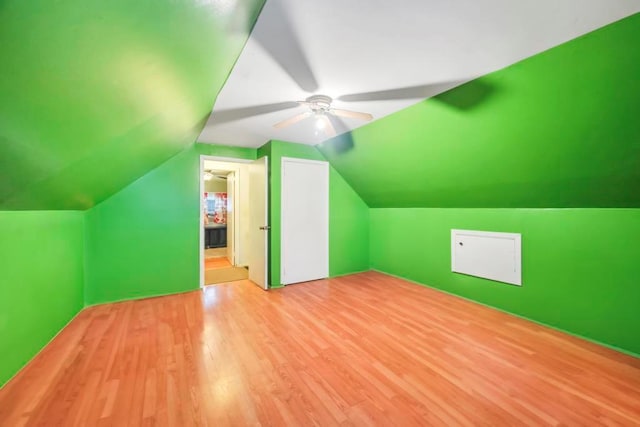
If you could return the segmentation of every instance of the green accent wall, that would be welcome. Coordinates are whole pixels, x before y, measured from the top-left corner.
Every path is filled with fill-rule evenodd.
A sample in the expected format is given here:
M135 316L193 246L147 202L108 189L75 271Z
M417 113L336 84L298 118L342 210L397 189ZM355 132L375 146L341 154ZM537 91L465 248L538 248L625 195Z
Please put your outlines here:
M369 270L369 208L359 196L332 166L330 172L330 188L329 237L329 272L332 277Z
M24 365L77 313L83 308L83 289L84 213L75 211L25 211L21 212L0 212L0 258L2 265L0 269L0 387L7 381Z
M5 0L0 7L0 139L0 210L87 209L104 200L193 143L202 129L216 98L248 37L264 0L242 0L224 3L193 0L86 0L80 1Z
M200 219L199 178L200 155L256 159L256 149L199 144L195 144L190 147L90 210L86 214L86 268L85 297L87 304L91 304L168 294L199 289L199 241Z
M329 215L329 273L331 277L340 275L369 270L369 211L368 207L336 170L330 166ZM274 140L257 150L259 157L269 155L270 193L270 286L275 287L281 286L280 276L281 266L281 224L280 220L281 210L281 157L289 157L313 160L326 160L316 147L302 144L297 144Z
M371 209L371 262L372 268L437 288L640 355L640 287L638 283L638 243L640 239L640 209L449 209L427 208L384 209ZM522 233L522 262L523 286L519 287L451 272L450 232L454 229L464 229Z
M322 144L318 146L335 168L370 207L498 207L502 208L585 207L640 207L640 71L640 13L457 88Z

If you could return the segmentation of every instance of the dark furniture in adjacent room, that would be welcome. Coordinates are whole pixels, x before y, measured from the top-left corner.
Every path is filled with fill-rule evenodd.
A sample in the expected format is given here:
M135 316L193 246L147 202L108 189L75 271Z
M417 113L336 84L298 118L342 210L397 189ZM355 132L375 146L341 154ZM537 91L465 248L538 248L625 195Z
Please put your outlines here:
M205 249L211 248L226 247L227 241L227 224L206 224L205 227L205 240L204 245Z

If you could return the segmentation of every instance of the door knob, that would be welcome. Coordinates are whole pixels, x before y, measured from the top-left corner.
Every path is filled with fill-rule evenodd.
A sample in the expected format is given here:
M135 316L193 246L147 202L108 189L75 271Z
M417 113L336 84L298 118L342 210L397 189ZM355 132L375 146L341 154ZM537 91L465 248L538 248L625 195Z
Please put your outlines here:
M261 230L265 230L265 231L270 229L271 227L267 225L268 226L260 226L259 229Z

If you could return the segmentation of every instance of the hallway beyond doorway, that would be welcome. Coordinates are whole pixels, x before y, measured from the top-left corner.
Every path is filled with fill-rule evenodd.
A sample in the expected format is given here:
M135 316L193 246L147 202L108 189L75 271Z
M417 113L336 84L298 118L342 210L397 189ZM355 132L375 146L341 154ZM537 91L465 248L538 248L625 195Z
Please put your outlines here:
M205 250L204 270L204 285L210 285L224 283L234 281L247 279L248 275L248 269L244 267L236 267L232 265L227 257L227 250L226 246L221 248L213 248Z

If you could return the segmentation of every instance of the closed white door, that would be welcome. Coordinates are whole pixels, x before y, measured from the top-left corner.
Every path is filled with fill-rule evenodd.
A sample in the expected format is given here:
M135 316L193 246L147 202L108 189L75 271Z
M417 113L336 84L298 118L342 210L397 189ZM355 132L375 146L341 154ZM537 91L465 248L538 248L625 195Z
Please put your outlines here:
M268 287L268 280L267 276L268 272L267 264L268 256L268 235L269 231L268 220L268 168L267 157L266 156L249 164L249 231L248 235L249 239L248 259L249 271L249 279L262 288L266 290Z
M327 162L288 158L282 158L281 187L281 283L288 284L309 281L328 277L329 225L329 166Z

